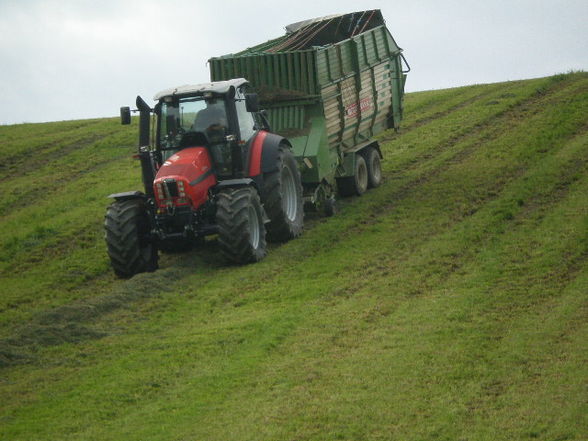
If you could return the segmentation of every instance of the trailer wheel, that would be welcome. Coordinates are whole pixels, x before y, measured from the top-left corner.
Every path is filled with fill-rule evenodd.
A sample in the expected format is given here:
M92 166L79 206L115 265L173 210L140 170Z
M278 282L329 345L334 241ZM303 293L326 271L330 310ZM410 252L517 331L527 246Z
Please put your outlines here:
M105 237L109 257L115 274L120 277L127 278L139 273L155 271L158 267L158 258L157 249L150 236L150 225L146 206L143 200L137 199L114 201L108 208L105 218Z
M224 256L230 261L241 264L256 262L262 259L267 254L266 241L266 231L264 221L265 217L258 193L253 187L239 187L222 189L218 194L216 220L219 231L219 247Z
M382 176L381 161L379 152L373 147L369 147L364 151L362 151L362 155L366 162L368 177L368 188L373 188L377 187L381 184L382 180Z
M263 199L265 209L270 221L267 225L267 237L270 242L284 242L299 236L303 229L303 192L300 174L296 160L288 147L282 145L279 149L278 158L278 166L276 171L264 174Z
M366 162L363 156L356 153L354 175L349 177L339 178L337 180L337 185L339 193L343 196L351 196L355 195L360 196L368 189L368 171Z

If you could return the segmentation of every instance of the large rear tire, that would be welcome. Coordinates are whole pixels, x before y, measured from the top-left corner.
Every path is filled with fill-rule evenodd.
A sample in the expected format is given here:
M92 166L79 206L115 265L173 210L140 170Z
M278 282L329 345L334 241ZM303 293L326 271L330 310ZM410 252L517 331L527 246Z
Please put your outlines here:
M356 153L354 175L349 177L339 178L337 180L337 185L340 196L351 196L355 195L360 196L368 189L368 171L366 161L362 155Z
M115 274L120 277L127 278L139 273L155 271L158 267L158 258L157 249L150 236L150 225L147 211L144 201L139 199L114 201L108 208L105 218L105 237L109 257Z
M216 220L219 231L219 247L224 256L230 261L241 264L256 262L264 258L267 253L266 232L264 221L265 217L258 193L253 187L225 188L218 193Z
M303 192L300 174L296 160L289 148L283 145L279 147L277 170L264 174L263 202L266 213L270 221L267 225L267 240L273 242L285 242L298 236L302 233L304 224L303 199Z

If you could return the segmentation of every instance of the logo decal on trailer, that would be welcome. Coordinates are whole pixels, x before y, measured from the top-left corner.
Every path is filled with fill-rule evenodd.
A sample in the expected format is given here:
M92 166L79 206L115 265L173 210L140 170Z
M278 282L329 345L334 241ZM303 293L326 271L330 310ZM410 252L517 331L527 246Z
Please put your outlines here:
M356 117L361 110L362 114L364 112L371 109L372 107L370 98L364 98L357 102L352 104L346 107L345 111L346 113L346 117L351 118Z

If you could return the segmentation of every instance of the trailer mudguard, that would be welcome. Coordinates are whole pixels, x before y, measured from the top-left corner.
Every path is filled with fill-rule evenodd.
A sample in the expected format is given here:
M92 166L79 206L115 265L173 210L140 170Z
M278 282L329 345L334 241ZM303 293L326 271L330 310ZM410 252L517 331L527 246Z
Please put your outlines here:
M378 141L368 141L358 145L344 153L342 161L337 169L336 174L336 178L344 177L348 177L353 176L355 172L356 160L356 154L369 147L375 148L382 160L383 156Z
M279 146L286 145L291 148L289 141L282 136L264 131L259 131L256 136L251 145L248 161L248 176L253 177L277 170L278 159L279 155Z

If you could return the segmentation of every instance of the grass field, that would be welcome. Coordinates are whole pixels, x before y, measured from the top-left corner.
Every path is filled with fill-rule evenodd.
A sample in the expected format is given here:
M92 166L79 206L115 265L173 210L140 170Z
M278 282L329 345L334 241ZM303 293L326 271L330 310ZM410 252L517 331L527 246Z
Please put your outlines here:
M139 164L131 158L137 130L107 119L0 127L0 205L2 209L0 247L0 440L21 440L587 440L588 433L588 74L580 72L539 79L407 94L402 132L381 133L385 184L363 196L340 201L340 214L327 220L311 218L303 237L273 249L261 263L239 267L227 265L219 256L213 240L191 253L163 256L160 271L121 281L112 276L101 231L108 193L140 188Z

